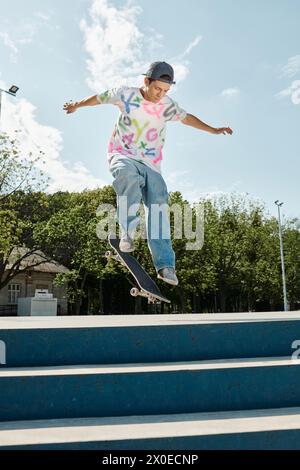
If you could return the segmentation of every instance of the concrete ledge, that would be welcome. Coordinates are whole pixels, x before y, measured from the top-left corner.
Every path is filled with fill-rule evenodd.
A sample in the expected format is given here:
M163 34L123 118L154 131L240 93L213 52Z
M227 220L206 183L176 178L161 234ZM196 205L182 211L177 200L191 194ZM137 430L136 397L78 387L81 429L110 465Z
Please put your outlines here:
M57 366L38 368L40 367L28 367L8 368L0 370L0 378L11 377L19 377L23 378L28 377L68 376L77 375L82 376L86 375L119 374L129 374L162 372L183 371L199 371L219 369L251 368L260 367L282 367L287 366L300 365L300 359L291 359L291 357L285 357L271 358L268 357L264 358L246 358L221 360L199 361L164 363L126 364L90 365Z
M125 449L152 448L160 449L169 448L178 449L176 443L181 442L181 448L189 449L198 448L189 445L198 441L199 449L208 448L209 442L208 436L222 438L224 448L235 448L239 442L243 448L267 448L274 443L274 433L281 431L296 431L299 438L300 424L300 407L290 408L259 410L248 410L229 412L184 414L104 418L45 420L35 421L0 423L0 449L19 448L71 448ZM289 448L300 449L300 441L295 441L295 433L284 433L285 439L279 445L283 448ZM248 443L243 439L243 435L248 438ZM214 444L218 447L216 439Z
M281 321L300 320L300 311L294 312L254 312L232 313L208 314L183 314L161 315L123 315L69 316L47 317L43 316L37 317L0 317L0 330L15 329L66 328L88 328L140 326L173 325L206 324L219 323L253 322L268 321Z
M1 359L1 367L48 366L80 364L106 364L189 361L249 357L272 357L293 355L292 343L300 339L300 312L276 313L215 314L169 315L93 316L69 317L38 317L0 318L0 338L3 355L5 347L5 361Z
M143 415L224 411L248 409L288 407L298 406L300 402L300 362L285 358L274 358L220 361L198 361L190 363L162 364L147 364L103 366L96 365L57 367L12 369L0 371L0 421L8 421L30 419L45 419Z

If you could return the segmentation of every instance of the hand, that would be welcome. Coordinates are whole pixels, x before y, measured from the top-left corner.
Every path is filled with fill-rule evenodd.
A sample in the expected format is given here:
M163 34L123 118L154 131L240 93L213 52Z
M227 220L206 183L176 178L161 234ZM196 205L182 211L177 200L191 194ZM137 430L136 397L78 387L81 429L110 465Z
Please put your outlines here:
M72 103L72 100L69 101L71 102L67 102L65 103L63 108L67 113L68 114L75 112L77 109L76 103Z
M233 132L231 128L229 127L223 127L221 128L215 128L213 132L215 134L230 134L230 136Z

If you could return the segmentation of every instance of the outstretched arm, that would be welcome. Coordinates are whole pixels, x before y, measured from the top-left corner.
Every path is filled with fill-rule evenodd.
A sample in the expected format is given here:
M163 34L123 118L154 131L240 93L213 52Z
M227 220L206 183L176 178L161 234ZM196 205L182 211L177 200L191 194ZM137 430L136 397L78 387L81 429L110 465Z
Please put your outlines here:
M226 127L216 128L210 126L199 119L195 116L191 114L187 114L186 118L181 121L183 124L191 126L197 129L203 130L213 134L230 134L230 136L233 132L231 128L230 127Z
M84 99L80 101L77 101L73 103L71 99L70 102L65 103L63 108L66 112L68 114L75 112L79 107L88 106L92 106L101 104L98 99L96 94L92 96Z

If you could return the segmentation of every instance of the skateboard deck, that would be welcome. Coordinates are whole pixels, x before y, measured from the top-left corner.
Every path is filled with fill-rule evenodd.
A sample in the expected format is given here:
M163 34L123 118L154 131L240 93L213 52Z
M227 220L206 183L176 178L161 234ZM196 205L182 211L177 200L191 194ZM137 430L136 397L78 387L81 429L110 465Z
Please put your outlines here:
M115 236L109 235L108 240L109 244L110 244L116 254L112 254L109 250L105 255L108 259L112 258L116 260L125 266L133 276L135 280L138 287L132 288L130 292L132 296L140 296L148 298L148 302L156 303L163 302L170 303L170 300L163 296L155 282L153 280L146 272L135 258L129 253L123 252L119 249L119 245L120 239Z

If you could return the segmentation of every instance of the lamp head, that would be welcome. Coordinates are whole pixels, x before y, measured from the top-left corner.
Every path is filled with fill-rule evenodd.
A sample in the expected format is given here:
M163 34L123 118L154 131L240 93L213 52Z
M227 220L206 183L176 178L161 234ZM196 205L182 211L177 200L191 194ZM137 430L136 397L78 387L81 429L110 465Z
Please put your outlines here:
M14 85L12 85L9 90L10 93L16 94L19 89L20 88Z

